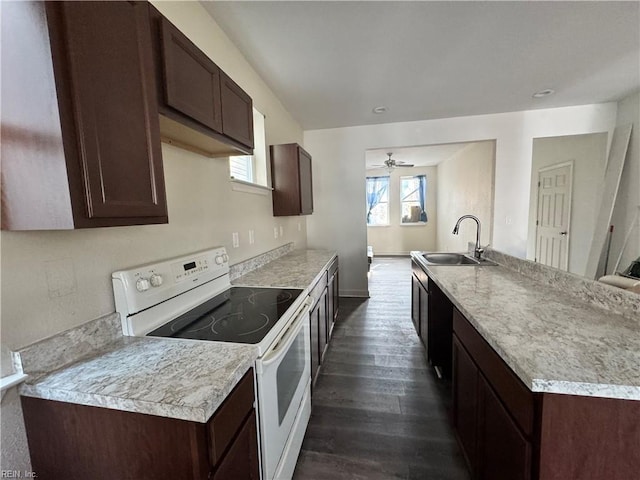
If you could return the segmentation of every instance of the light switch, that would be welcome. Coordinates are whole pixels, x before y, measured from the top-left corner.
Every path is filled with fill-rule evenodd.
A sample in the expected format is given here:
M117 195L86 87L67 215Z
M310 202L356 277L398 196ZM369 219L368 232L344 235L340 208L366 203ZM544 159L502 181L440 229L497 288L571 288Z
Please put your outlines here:
M254 230L249 230L249 243L250 245L254 244L255 240L254 234Z
M283 231L283 227L281 224L279 227L279 234L282 238L283 234L284 230Z
M278 226L274 227L274 238L277 239L278 237L278 227L276 227Z
M239 235L237 232L233 232L232 235L232 241L234 249L239 247Z

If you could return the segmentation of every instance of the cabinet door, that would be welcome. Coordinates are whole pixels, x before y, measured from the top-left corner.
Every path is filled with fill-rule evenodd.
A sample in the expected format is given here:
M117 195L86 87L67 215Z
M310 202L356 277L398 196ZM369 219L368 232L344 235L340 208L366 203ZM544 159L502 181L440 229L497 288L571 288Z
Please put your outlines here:
M216 480L238 479L249 480L259 480L258 448L255 411L250 415L223 459L217 468L212 478Z
M336 282L335 276L330 276L328 283L327 290L327 336L329 340L333 332L332 331L335 318L336 304L336 292L335 288Z
M313 213L313 203L312 180L312 173L311 156L305 151L298 146L299 156L298 160L299 164L300 199L300 213L304 215Z
M417 278L413 274L412 276L411 283L412 287L411 306L411 317L415 328L418 335L420 335L419 327L420 323L420 284Z
M503 405L482 375L478 375L478 419L477 456L478 478L488 480L529 480L531 476L531 445L523 435Z
M429 335L428 327L429 317L429 303L430 301L428 292L420 282L419 284L419 335L425 348L427 351L427 358L429 358L430 352L428 347L429 345Z
M428 315L429 343L428 348L429 354L429 358L433 366L438 368L444 378L451 379L452 334L453 312L453 305L446 295L437 287L433 281L428 279L429 298Z
M478 370L475 364L455 335L453 341L453 421L457 436L470 469L475 472L476 460L476 453L478 386Z
M322 363L328 342L328 332L327 327L328 323L327 306L327 290L325 289L318 303L318 324L319 328L318 332L320 363Z
M318 302L310 313L310 335L311 357L311 375L312 385L315 383L320 363L319 336L319 322L320 302Z
M158 114L155 96L156 89L151 54L151 39L148 6L139 2L46 2L65 150L68 165L70 189L76 226L82 227L112 224L100 219L167 216L160 144ZM146 222L133 219L130 224Z
M162 55L164 63L164 91L166 104L211 129L218 132L222 132L222 116L220 90L220 69L180 31L164 17L161 23L162 49Z
M222 115L222 132L229 137L253 149L254 145L253 126L253 114L252 99L230 78L223 72L221 72L220 85L220 91Z

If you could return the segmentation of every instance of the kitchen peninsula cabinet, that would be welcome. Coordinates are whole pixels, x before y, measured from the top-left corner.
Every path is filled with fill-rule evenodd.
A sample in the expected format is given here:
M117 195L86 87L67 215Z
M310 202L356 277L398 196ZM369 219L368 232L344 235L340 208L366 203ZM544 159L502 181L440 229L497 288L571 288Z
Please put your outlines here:
M234 155L252 154L254 145L253 128L253 100L201 50L185 35L154 7L150 5L152 47L155 75L158 86L157 95L160 115L160 129L163 141L210 157Z
M13 230L46 230L161 223L168 223L167 212L149 28L148 4L136 2L8 2L2 8L3 56L2 109L2 228Z
M417 333L425 348L428 361L436 370L437 374L446 379L451 379L452 331L452 319L453 305L448 298L428 276L416 262L412 260L412 320Z
M273 215L278 216L309 215L313 213L312 168L311 155L298 144L292 144L270 145L271 166Z
M202 423L137 413L28 397L21 397L33 469L41 479L91 480L107 480L131 478L138 480L154 480L166 478L190 480L222 479L260 480L258 457L253 369L250 369L239 382L207 423Z

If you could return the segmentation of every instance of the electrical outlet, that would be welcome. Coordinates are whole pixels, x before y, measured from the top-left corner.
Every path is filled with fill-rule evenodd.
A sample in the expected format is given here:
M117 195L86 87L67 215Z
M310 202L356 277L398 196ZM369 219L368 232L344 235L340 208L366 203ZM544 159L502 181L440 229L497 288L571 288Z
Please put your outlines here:
M254 244L255 240L254 234L254 230L249 230L249 243L250 245Z
M278 230L277 226L275 227L274 228L274 238L277 239L278 237Z
M513 221L512 223L512 217L508 216L506 216L505 219L505 224L508 225L512 225Z
M237 232L233 232L232 235L232 241L234 249L239 247L239 235Z

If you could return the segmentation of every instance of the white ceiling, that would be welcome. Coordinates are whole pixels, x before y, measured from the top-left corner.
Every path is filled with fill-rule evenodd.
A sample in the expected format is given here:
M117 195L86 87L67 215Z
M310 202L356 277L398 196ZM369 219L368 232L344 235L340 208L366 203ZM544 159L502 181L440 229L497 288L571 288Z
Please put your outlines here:
M504 2L360 1L275 1L203 1L205 7L304 129L314 129L449 117L615 101L640 88L640 1L619 2L509 1ZM547 88L555 89L557 94L541 99L532 99L532 93ZM388 113L376 116L371 109L379 104L388 107Z

